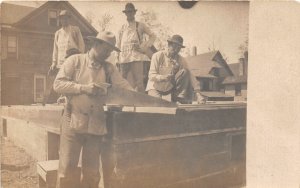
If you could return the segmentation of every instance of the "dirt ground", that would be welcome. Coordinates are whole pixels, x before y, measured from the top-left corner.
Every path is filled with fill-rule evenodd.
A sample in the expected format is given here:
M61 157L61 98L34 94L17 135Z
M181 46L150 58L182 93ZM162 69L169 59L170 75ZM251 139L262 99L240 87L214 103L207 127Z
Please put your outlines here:
M36 170L36 161L28 154L22 149L14 145L12 142L5 138L1 138L1 188L38 188L38 178Z

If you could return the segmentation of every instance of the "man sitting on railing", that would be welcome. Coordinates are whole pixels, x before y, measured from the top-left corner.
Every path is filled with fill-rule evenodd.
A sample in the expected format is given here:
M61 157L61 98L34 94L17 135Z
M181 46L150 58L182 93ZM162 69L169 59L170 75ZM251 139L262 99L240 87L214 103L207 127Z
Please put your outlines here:
M198 103L204 103L205 101L204 97L200 94L200 85L190 71L186 62L183 57L179 55L181 48L184 48L183 43L183 38L179 35L173 35L168 41L168 49L165 51L160 51L156 53L152 56L150 69L149 72L149 78L146 90L150 96L161 97L165 95L171 94L171 101L179 103L191 103L193 97L192 93L194 88Z

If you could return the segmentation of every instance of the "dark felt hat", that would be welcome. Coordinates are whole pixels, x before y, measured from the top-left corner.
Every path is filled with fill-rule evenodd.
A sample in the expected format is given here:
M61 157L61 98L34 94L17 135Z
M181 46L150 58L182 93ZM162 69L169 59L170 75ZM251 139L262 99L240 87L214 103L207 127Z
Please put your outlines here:
M182 48L186 48L185 47L183 44L183 38L179 35L174 35L169 39L167 40L168 42L177 44L178 45Z
M123 10L123 13L135 11L136 11L138 10L134 8L136 7L132 4L134 3L127 3L125 6L125 10Z

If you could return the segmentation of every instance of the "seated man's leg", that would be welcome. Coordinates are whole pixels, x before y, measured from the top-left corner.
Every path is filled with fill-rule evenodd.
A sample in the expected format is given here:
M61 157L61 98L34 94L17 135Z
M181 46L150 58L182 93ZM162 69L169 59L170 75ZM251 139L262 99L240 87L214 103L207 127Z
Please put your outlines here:
M192 100L188 97L191 96L191 95L192 90L191 87L189 71L185 69L182 69L178 71L175 76L175 83L176 83L174 92L172 94L172 100L177 102L177 101L181 103L190 103L191 101Z
M100 181L100 173L99 171L101 143L102 141L102 136L96 135L87 134L85 137L85 141L83 145L82 154L82 177L81 188L98 188L98 185Z
M148 91L148 95L155 97L161 98L162 96L157 90L153 89L152 89Z
M79 171L77 167L78 165L79 157L82 145L82 141L80 135L73 132L66 127L66 125L63 125L62 128L60 140L59 164L58 175L57 184L57 188L79 188L80 176L81 172Z

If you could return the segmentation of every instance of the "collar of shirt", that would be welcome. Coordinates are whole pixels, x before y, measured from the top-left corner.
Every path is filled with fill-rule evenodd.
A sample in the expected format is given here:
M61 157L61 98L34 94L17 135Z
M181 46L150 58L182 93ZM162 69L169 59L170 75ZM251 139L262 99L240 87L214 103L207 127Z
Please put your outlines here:
M62 27L62 30L66 31L64 32L69 32L71 29L71 25L69 25L65 27Z
M136 21L134 20L132 21L127 21L125 25L128 27L132 27L136 25Z
M98 61L94 60L96 59L91 58L89 52L85 55L87 55L88 63L88 67L90 68L97 69L101 69L102 65L102 63Z

